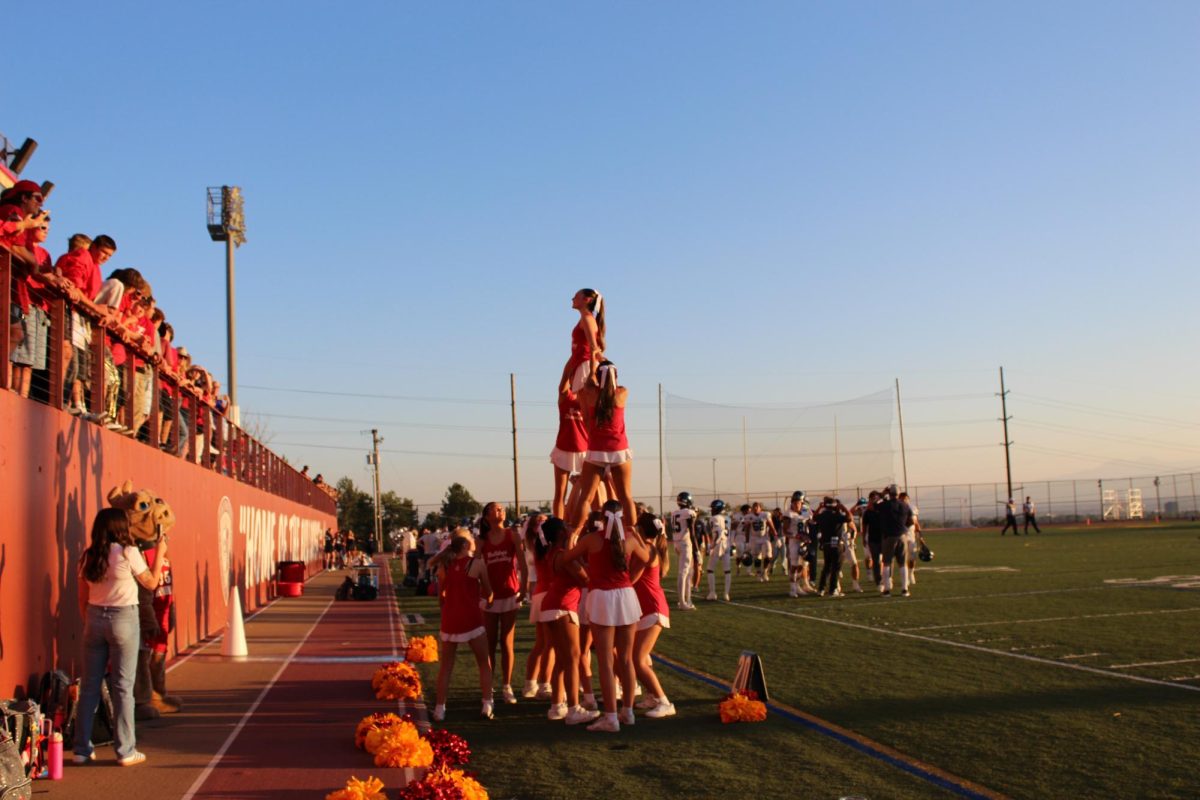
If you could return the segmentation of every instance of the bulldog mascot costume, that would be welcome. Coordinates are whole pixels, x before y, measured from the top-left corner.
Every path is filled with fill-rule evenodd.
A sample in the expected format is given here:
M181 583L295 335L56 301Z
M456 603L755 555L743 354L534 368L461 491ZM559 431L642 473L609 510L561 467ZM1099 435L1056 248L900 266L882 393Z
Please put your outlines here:
M169 695L166 688L166 665L169 637L175 626L175 612L169 559L164 557L162 579L157 589L151 591L139 586L139 613L142 635L134 692L136 720L154 719L165 713L177 713L183 704L179 698ZM169 505L152 491L145 489L134 490L132 481L126 480L122 486L112 489L108 495L109 505L128 512L130 531L151 568L155 566L157 542L175 525L175 517Z

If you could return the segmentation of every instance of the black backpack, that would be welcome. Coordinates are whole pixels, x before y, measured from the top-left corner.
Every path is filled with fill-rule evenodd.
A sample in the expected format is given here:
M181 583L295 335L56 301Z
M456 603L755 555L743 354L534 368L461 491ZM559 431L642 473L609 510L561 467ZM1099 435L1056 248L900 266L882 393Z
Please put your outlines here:
M31 780L27 774L18 749L12 737L6 729L0 731L0 800L30 800L32 795Z

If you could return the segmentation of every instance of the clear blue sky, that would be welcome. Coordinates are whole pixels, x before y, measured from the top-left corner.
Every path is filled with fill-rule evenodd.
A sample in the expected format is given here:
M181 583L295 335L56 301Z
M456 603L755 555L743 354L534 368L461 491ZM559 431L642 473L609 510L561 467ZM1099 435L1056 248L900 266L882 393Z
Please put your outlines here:
M523 3L45 3L29 11L28 40L48 53L19 79L5 80L2 131L42 143L25 176L54 180L55 255L73 231L110 232L121 246L113 266L136 266L148 276L183 345L222 378L225 346L223 252L204 231L204 187L228 182L245 188L249 241L238 253L239 373L243 411L262 414L278 450L328 476L368 480L363 458L373 423L386 438L384 487L429 503L457 479L481 498L510 498L508 373L518 379L522 431L523 497L548 496L554 385L568 350L571 293L586 284L610 299L609 350L632 394L637 492L657 494L655 388L721 403L814 402L886 390L898 376L907 398L912 482L1002 481L996 366L1009 370L1018 478L1035 479L1200 466L1199 381L1194 372L1200 242L1200 5L1191 2ZM395 396L359 398L272 391L253 386ZM1108 417L1061 403L1095 405Z

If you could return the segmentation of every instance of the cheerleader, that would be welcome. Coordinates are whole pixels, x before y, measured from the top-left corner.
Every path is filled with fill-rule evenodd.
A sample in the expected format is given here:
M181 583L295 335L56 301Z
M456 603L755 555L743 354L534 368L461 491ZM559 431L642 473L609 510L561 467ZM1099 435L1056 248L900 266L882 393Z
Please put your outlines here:
M567 390L578 392L588 381L605 348L605 313L603 297L596 291L585 288L576 292L572 299L572 308L579 312L581 318L571 332L571 355L565 366L560 384L560 392Z
M526 522L524 539L525 543L524 552L529 582L530 609L529 620L535 627L535 642L529 654L526 664L526 681L522 696L528 699L551 697L551 678L555 656L549 625L539 622L542 598L549 586L551 575L546 565L538 562L536 546L540 536L542 526L548 518L544 513L530 517Z
M482 698L481 717L493 719L492 671L488 655L481 600L484 607L492 605L493 595L485 563L474 555L474 541L466 529L458 529L445 549L430 561L430 568L438 570L440 591L441 617L440 629L441 647L435 706L432 716L434 721L441 722L445 719L447 695L458 645L466 642L473 652L478 666Z
M562 519L550 516L540 527L534 547L536 561L548 587L542 597L539 622L548 627L555 652L552 676L552 702L546 717L551 720L563 720L569 725L591 722L599 713L585 710L579 703L580 687L580 611L581 588L588 576L577 560L565 558L568 535Z
M495 594L494 602L485 609L484 620L487 635L488 651L494 671L496 663L495 655L497 644L501 644L501 662L503 675L502 698L505 703L514 704L517 700L511 686L511 680L514 667L514 640L516 615L527 584L527 569L523 555L521 539L516 529L503 527L506 512L498 502L488 502L479 520L479 553L487 568L490 585Z
M567 386L563 384L560 388L558 401L559 423L556 442L550 456L554 471L554 494L552 504L552 512L555 517L564 518L571 476L580 474L587 449L587 431L577 395Z
M588 449L576 488L577 492L572 503L571 521L576 535L582 530L587 512L587 507L603 478L612 478L609 487L610 497L618 501L625 519L636 520L635 504L631 494L632 454L626 435L625 410L629 391L618 383L617 367L607 360L600 363L595 374L578 394L587 428Z
M723 598L725 602L730 602L731 574L731 556L735 553L724 512L727 504L721 499L714 499L711 504L711 515L707 529L708 549L708 563L707 567L709 592L706 599L712 601L717 600L715 571L718 564L723 564L724 578L724 591Z
M638 520L638 528L647 545L650 557L648 563L636 558L632 560L631 574L642 615L636 627L634 643L634 664L637 678L649 693L637 706L646 710L646 717L657 718L671 716L676 713L674 705L670 703L653 669L651 654L662 630L670 627L669 607L659 580L669 572L668 546L663 523L651 513L642 513Z
M608 501L603 508L606 520L605 530L589 532L562 557L566 562L586 556L588 580L587 610L596 654L605 714L587 727L591 731L618 732L621 724L634 724L635 672L633 658L635 627L641 616L641 609L629 574L629 558L633 557L650 562L649 549L641 539L635 525L626 531L622 521L622 503ZM618 680L622 687L622 706L618 715L616 689Z

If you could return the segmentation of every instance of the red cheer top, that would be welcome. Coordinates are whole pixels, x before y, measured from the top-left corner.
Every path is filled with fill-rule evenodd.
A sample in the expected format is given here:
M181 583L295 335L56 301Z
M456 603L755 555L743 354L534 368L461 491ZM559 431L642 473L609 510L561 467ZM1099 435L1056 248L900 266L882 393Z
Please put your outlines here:
M560 419L555 447L559 450L570 453L583 453L588 449L588 434L581 408L577 395L570 391L559 394L558 405Z
M483 612L480 607L480 581L467 575L474 558L460 557L452 560L445 568L445 577L441 592L442 600L441 633L455 635L465 634L483 626Z
M592 352L584 326L584 321L582 317L571 333L571 355L568 362L569 374L572 374L577 367L591 360Z
M598 418L594 417L592 426L588 433L588 450L598 452L616 452L623 451L629 448L625 425L625 407L613 407L611 419L606 422L601 422Z
M547 558L537 558L535 549L534 552L533 566L536 577L530 588L530 595L544 594L549 588L553 571L553 567L549 557L551 551L547 550Z
M497 545L491 544L489 535L481 536L478 554L484 560L495 599L502 599L515 596L519 589L519 577L515 560L519 557L518 550L508 529L502 529L505 535L503 541Z
M669 607L660 582L660 560L656 558L653 564L645 568L638 580L633 587L637 595L642 615L658 614L669 618Z
M632 586L628 569L618 571L613 565L612 541L608 539L602 539L603 544L599 550L588 554L588 562L589 590L607 590L623 588Z
M541 576L545 574L548 578L547 588L543 596L541 608L543 612L555 610L578 611L581 594L581 588L572 575L566 570L565 565L560 569L554 569L555 557L563 552L563 547L556 545L549 550L545 559L545 573L543 573L539 563L539 585L543 583Z

